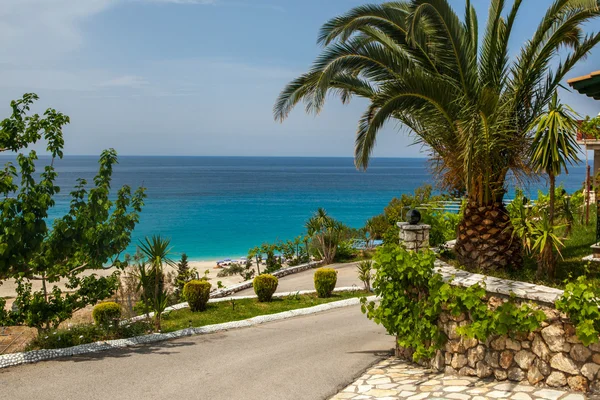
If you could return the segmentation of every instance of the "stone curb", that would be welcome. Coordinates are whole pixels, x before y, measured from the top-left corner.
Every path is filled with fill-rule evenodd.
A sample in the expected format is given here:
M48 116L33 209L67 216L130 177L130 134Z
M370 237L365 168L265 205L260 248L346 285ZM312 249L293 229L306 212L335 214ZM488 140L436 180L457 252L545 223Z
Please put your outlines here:
M322 261L314 261L308 263L281 269L271 274L279 278L292 274L298 273L307 270L311 269L322 264ZM241 283L224 289L218 290L212 293L210 297L213 298L217 298L224 297L242 290L244 290L252 287L252 280L248 280Z
M440 260L436 260L435 265L435 271L441 274L445 281L452 279L452 286L470 287L478 283L484 283L487 292L491 294L499 294L505 296L510 296L513 294L518 298L554 306L556 300L563 296L564 291L555 288L523 282L491 277L480 274L473 273L458 269Z
M129 347L144 344L153 343L190 336L226 331L232 329L255 326L264 323L282 320L298 316L308 315L339 308L360 304L359 297L343 300L274 314L258 316L245 320L224 323L194 328L190 328L168 333L156 333L124 339L120 339L97 342L60 349L47 349L8 354L0 356L0 369L62 357L72 356ZM374 300L377 296L369 296L368 300Z

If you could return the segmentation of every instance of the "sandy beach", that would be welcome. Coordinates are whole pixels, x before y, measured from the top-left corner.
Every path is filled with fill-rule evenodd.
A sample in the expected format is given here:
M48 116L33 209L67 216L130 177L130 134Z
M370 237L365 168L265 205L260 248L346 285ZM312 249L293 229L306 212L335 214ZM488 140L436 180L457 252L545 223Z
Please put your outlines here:
M0 351L7 352L14 352L24 350L27 343L37 335L36 329L23 326L5 328L1 331L0 340ZM226 277L216 277L220 269L216 268L217 261L190 261L188 263L189 267L197 270L200 277L204 276L204 272L208 271L208 277L213 289L217 289L217 282L221 281L222 285L229 286L242 282L242 278L239 275ZM0 283L0 297L6 298L6 303L7 309L11 307L16 295L16 284L14 280L8 280ZM74 313L73 317L63 324L71 323L75 324L92 322L91 313L93 306L91 305ZM102 270L89 270L82 273L82 276L95 274L98 276L107 276L113 273L117 269L111 268ZM64 291L66 290L65 281L49 284L49 289L56 285ZM35 279L32 283L33 290L41 290L42 286L42 282ZM176 268L166 266L165 271L166 274L176 274Z
M213 285L213 289L217 289L217 282L221 281L222 285L229 286L242 282L243 280L239 275L224 277L216 277L221 269L215 268L217 264L216 260L212 261L188 261L189 267L196 269L200 277L204 276L204 272L208 271L209 282ZM6 280L0 286L0 297L7 298L7 306L10 307L13 299L16 295L16 284L14 280ZM82 276L90 275L94 274L98 276L108 276L116 270L115 268L100 270L89 270L82 273ZM39 280L31 281L34 290L41 290L43 283ZM56 285L62 290L66 290L65 281L49 284L50 289ZM167 266L165 269L165 274L176 273L176 268Z

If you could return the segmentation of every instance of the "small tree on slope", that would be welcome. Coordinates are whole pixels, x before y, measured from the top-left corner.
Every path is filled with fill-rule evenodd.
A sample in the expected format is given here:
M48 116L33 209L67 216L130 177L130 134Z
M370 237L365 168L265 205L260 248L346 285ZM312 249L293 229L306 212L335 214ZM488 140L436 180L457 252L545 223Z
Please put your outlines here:
M111 296L118 286L118 271L108 277L82 276L82 272L109 266L122 267L126 264L118 258L127 247L143 206L144 188L139 188L133 194L129 186L124 186L117 191L115 200L109 199L113 166L118 160L114 149L103 151L99 160L99 170L90 189L84 179L79 179L71 195L70 207L66 215L54 220L51 230L47 223L49 211L55 204L54 196L61 190L55 184L57 176L53 161L62 158L64 144L62 127L70 122L68 117L50 108L42 115L27 115L33 102L39 98L34 94L25 94L22 99L11 102L12 115L0 122L0 151L16 154L16 166L9 161L0 172L0 280L15 279L17 283L17 294L12 311L5 310L5 301L0 298L0 325L25 325L44 330L57 326L79 309ZM37 177L35 163L38 158L34 149L25 154L25 149L43 139L47 143L46 149L51 156L51 163ZM60 280L66 281L69 291L65 293L55 284L51 289L49 285ZM33 291L31 283L34 279L42 282L42 290Z

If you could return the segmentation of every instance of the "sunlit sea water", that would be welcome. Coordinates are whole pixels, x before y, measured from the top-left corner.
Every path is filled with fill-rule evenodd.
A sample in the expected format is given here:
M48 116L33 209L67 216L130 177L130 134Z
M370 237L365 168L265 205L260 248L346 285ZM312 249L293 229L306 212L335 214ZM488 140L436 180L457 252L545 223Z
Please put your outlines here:
M351 158L204 157L144 157L121 156L113 174L113 189L126 184L135 187L145 185L148 197L130 249L134 250L135 243L146 235L159 234L171 238L174 254L187 253L191 259L204 260L245 255L248 249L264 242L290 238L303 233L305 219L319 207L323 207L334 217L353 227L360 227L370 217L381 212L392 197L411 192L418 186L435 183L425 159L395 158L381 158L373 160L367 172L356 171ZM96 156L68 156L55 162L59 175L58 184L62 189L51 215L51 219L64 214L68 208L70 191L78 177L86 178L90 183L98 167ZM558 178L569 192L580 188L585 178L585 166L572 167L569 175ZM537 189L545 186L545 181L527 185L526 192L534 198ZM50 160L41 157L40 167ZM4 155L0 162L4 163L10 159Z

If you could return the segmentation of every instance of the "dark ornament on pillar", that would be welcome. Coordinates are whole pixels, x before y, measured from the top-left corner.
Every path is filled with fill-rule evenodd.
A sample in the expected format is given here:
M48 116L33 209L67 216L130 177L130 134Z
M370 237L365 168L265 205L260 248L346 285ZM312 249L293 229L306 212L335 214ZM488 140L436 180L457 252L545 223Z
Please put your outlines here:
M412 209L408 211L406 215L406 219L409 224L414 225L418 224L421 220L421 214L418 210L414 209Z

